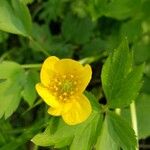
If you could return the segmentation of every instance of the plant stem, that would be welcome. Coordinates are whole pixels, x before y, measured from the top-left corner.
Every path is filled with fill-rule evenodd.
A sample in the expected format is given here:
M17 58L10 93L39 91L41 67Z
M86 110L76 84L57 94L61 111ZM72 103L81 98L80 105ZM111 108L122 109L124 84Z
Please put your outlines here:
M38 150L38 146L36 145L34 145L33 150Z
M33 37L29 37L30 41L34 43L37 47L39 50L40 51L46 56L50 56L50 54L37 42L39 41L36 41Z
M136 108L135 101L133 101L130 105L131 117L132 121L132 125L136 135L137 141L137 146L136 150L140 149L139 148L138 141L138 131L137 118Z
M41 64L24 64L20 66L23 66L21 67L25 69L34 68L40 68L41 66Z

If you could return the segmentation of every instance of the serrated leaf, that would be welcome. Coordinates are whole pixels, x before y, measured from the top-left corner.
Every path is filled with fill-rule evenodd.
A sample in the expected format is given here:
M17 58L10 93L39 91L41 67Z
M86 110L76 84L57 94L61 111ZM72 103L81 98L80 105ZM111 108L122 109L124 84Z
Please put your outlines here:
M26 72L26 78L24 88L22 92L22 95L25 101L26 101L31 107L36 99L37 95L37 93L35 89L35 85L39 80L39 76L38 78L39 74L35 71L30 71Z
M70 147L70 150L91 150L95 143L98 135L100 131L102 123L102 115L98 114L96 116L96 113L94 117L93 115L93 119L87 124L84 124L76 130L76 133L72 143ZM80 148L79 146L80 144Z
M15 4L13 8L10 1L4 0L0 0L0 30L4 30L3 31L12 33L16 34L20 34L24 36L29 36L31 31L31 18L28 9L23 3L18 0L16 1L12 0L13 4Z
M102 85L110 108L124 107L130 104L136 97L141 86L141 80L144 67L144 65L141 65L137 67L133 67L133 60L132 53L129 52L129 50L127 40L124 40L120 45L107 59L102 69L102 73L101 75L102 81Z
M109 150L107 149L114 150L119 150L118 146L113 140L109 133L108 128L109 125L106 118L105 118L102 129L101 128L101 132L97 140L96 147L95 145L96 150L105 150L103 149Z
M6 81L0 84L0 119L3 116L5 116L5 118L8 118L17 108L19 104L21 99L21 95L20 94L23 87L24 77L24 71L19 64L15 63L16 62L11 62L7 61L0 64L0 69L1 75L0 73L0 78L5 78L6 80Z
M135 150L137 145L136 137L134 131L126 121L124 120L119 116L114 113L110 112L108 112L106 116L107 123L108 127L108 131L110 135L114 142L124 150Z
M99 131L101 127L102 121L102 115L100 112L100 110L94 109L90 117L84 122L78 125L72 126L70 126L64 123L62 119L60 120L59 120L58 124L56 123L54 123L51 122L49 126L45 131L44 133L37 134L32 140L36 145L45 146L50 146L54 145L55 148L60 148L69 145L71 150L77 150L75 149L82 150L90 150L93 146L96 141ZM55 130L52 134L51 131L53 131L54 126L55 128ZM92 97L87 97L90 98L92 102L93 95ZM87 95L90 96L90 94ZM56 119L55 117L54 119ZM53 124L53 127L52 125Z

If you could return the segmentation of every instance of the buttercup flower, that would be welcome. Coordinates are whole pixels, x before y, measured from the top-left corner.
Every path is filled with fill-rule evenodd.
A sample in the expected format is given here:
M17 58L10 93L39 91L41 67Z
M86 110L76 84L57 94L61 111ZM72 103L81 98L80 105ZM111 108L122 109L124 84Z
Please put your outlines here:
M50 106L48 110L48 113L54 116L62 116L63 120L68 124L70 125L74 125L80 123L84 121L88 118L92 111L90 102L87 98L83 93L91 78L92 73L91 68L89 65L82 66L80 63L71 59L60 59L54 56L51 56L46 59L43 64L42 67L40 74L41 83L37 83L36 85L36 89L38 93L46 103Z

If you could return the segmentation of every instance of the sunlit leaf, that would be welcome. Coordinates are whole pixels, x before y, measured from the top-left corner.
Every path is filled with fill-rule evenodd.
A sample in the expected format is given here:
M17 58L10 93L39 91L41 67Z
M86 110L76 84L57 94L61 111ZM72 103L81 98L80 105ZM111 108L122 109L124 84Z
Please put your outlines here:
M12 3L7 0L0 0L0 30L2 30L6 32L14 33L15 34L20 34L24 36L29 36L31 31L31 18L28 9L23 3L18 0L17 1L13 0L12 1Z
M37 95L37 94L35 90L35 85L39 80L39 74L35 71L29 71L27 72L26 73L26 78L24 88L22 92L22 95L26 102L27 102L31 107L36 99Z
M130 53L129 50L127 40L124 40L120 45L107 59L103 67L102 72L102 76L101 74L102 80L102 84L104 91L106 97L108 102L109 107L114 108L119 107L123 107L128 105L135 99L142 84L141 80L144 67L143 65L137 66L138 67L133 67L133 59L131 51Z
M8 118L17 108L20 102L21 98L21 94L20 94L22 90L24 82L24 71L19 64L18 64L14 62L4 62L0 64L0 69L1 75L0 73L0 78L5 78L6 80L6 81L0 84L0 119L3 116L5 116L5 118Z

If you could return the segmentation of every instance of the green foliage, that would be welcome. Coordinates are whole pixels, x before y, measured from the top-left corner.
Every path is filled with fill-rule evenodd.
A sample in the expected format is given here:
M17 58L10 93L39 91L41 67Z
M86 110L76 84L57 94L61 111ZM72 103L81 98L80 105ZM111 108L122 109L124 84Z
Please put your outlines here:
M111 113L109 111L108 116L106 116L108 126L108 130L110 135L117 145L121 147L121 148L125 150L132 149L136 149L136 145L137 145L134 131L133 130L125 121L115 114L113 113Z
M1 119L3 115L6 119L7 118L12 115L19 105L22 96L29 105L32 106L37 96L35 89L35 84L38 82L39 78L37 72L33 71L24 72L26 71L18 64L14 62L6 61L2 63L0 65L0 72L2 72L2 74L0 76L1 81L0 86L0 117Z
M143 65L137 67L133 67L132 53L130 52L129 51L127 40L124 40L120 45L107 59L103 67L102 72L102 83L106 97L107 97L109 107L111 108L124 107L130 104L136 97L141 86L141 81L143 70Z
M90 38L92 34L93 24L89 18L82 18L84 19L75 18L71 15L69 15L71 14L67 15L63 23L62 28L62 34L67 41L72 41L78 44L83 44L89 41L89 37Z
M22 92L22 95L25 101L31 106L32 106L37 97L37 94L35 90L35 85L39 80L39 74L35 71L29 71L27 72L26 73L26 80L25 78L26 84L25 82L24 88Z
M140 140L150 137L150 122L149 120L150 112L149 108L150 96L150 17L149 0L77 0L73 1L67 0L48 0L44 1L40 0L0 0L0 97L0 150L6 150L10 149L15 150L45 150L47 146L50 150L54 149L65 150L131 150L135 150L138 145L137 137ZM91 116L83 123L73 126L67 126L60 117L52 117L47 112L47 107L44 103L38 96L35 90L35 84L39 81L41 64L45 58L53 55L62 58L70 58L78 60L82 64L90 63L92 68L92 79L87 89L89 91L84 94L89 98L93 110ZM132 128L133 124L133 111L131 112L130 104L134 101L136 105L137 125L138 135L135 134ZM119 107L120 113L116 114Z
M120 146L123 150L133 149L134 150L136 147L136 140L135 135L133 129L129 126L127 122L125 121L120 117L114 113L110 112L108 112L106 116L105 121L104 121L102 130L97 142L96 147L98 150L108 148L112 150L118 150Z
M144 94L140 96L137 100L137 116L138 122L139 138L142 138L143 139L149 136L150 132L150 120L146 118L148 117L150 113L149 114L150 99L149 101L150 95Z
M51 118L49 125L43 133L40 133L35 136L32 140L36 145L45 146L49 146L54 145L55 148L60 148L65 146L70 145L70 149L73 150L79 149L80 150L90 150L93 146L96 141L99 131L101 127L102 121L102 116L95 103L93 105L93 112L89 118L89 119L79 125L71 126L68 125L63 122L64 121L57 118ZM89 94L87 94L90 99L90 101L95 101L94 97ZM80 144L80 148L79 146Z
M96 145L96 149L99 150L104 149L119 150L119 148L117 144L116 145L115 141L113 141L112 137L111 137L109 132L108 129L109 124L108 123L106 117L103 123L102 129L97 141Z
M23 3L18 0L19 1L12 0L11 2L0 0L0 29L4 31L13 33L18 34L20 34L24 36L29 36L31 31L31 18L28 9Z
M136 13L140 7L140 0L131 0L133 1L128 0L124 0L120 1L120 0L111 1L103 0L99 0L95 1L89 0L88 3L87 7L89 12L90 12L91 16L92 14L93 19L96 19L102 16L102 15L106 15L106 16L115 18L120 19L125 19L129 17L134 15L134 13Z
M148 117L150 113L149 111L150 99L149 101L150 95L148 94L142 93L138 98L136 101L136 107L137 115L138 127L139 139L144 139L148 137L150 133L150 123L149 119L146 118ZM131 119L130 115L131 116L129 108L125 108L127 109L123 109L122 111L122 115L131 125Z
M20 93L23 87L24 77L24 71L19 64L12 62L4 62L0 64L0 72L2 72L2 74L0 74L0 79L5 79L5 81L0 84L0 119L4 114L5 118L8 118L17 108L20 102L21 97Z

